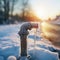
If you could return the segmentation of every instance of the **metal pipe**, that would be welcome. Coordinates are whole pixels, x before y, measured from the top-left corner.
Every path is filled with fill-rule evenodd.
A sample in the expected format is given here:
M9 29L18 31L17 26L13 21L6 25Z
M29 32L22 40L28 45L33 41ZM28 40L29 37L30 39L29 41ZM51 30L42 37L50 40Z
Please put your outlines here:
M38 24L36 23L31 23L27 22L29 23L25 23L22 25L18 34L19 34L21 42L21 56L27 56L27 35L29 34L28 30L31 30L33 28L38 28Z

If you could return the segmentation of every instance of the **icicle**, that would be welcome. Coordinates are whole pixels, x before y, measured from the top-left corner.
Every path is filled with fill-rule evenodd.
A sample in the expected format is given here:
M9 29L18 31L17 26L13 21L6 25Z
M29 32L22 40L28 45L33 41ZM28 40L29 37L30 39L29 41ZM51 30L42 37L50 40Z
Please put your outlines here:
M34 45L34 54L35 56L36 46L36 42L37 38L35 37L37 37L37 33L38 29L35 30L35 34Z

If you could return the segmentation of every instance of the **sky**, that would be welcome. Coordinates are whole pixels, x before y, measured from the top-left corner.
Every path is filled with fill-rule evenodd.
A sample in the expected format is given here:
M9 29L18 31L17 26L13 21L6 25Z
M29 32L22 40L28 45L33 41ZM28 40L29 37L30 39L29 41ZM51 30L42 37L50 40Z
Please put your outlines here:
M50 17L53 18L57 15L60 14L60 0L29 0L30 6L36 15L38 17L42 19L46 19ZM19 0L15 7L14 12L15 13L19 13L21 8L20 5L21 7L22 0Z

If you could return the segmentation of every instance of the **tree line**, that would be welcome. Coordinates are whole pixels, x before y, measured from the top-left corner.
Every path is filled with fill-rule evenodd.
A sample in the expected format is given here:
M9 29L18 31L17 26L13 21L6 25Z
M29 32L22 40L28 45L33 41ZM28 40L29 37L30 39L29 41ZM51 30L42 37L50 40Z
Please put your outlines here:
M9 13L11 13L12 16L13 13L14 5L16 1L17 0L0 0L0 24L1 24L8 21L9 17Z
M13 15L15 5L17 4L19 0L0 0L0 24L10 23L14 23L15 21L19 21L17 22L22 21L28 21L30 19L31 20L32 18L32 20L37 16L33 16L32 10L30 5L29 4L29 0L21 0L21 4L22 2L21 6L18 6L23 8L21 8L21 12L18 16L18 14ZM35 18L35 20L36 20L36 19Z

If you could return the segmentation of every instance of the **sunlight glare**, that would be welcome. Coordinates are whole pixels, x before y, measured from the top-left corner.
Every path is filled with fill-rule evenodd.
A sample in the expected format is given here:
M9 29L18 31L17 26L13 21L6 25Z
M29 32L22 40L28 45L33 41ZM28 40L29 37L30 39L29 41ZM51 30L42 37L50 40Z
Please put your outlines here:
M46 20L48 17L47 13L48 14L45 10L46 9L42 9L41 6L39 10L38 7L36 10L35 8L35 13L37 17L43 19L41 20Z

